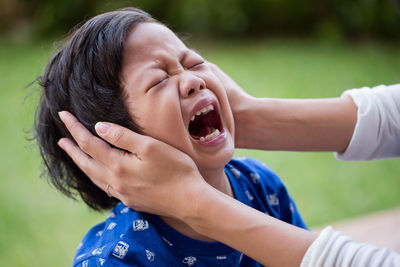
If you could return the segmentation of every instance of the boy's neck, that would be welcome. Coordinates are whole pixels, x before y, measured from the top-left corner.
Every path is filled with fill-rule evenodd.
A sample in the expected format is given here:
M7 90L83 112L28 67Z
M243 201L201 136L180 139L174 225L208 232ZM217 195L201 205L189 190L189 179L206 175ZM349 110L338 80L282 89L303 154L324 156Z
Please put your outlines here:
M205 171L200 169L199 168L200 173L206 182L212 186L216 189L232 197L233 197L233 192L228 178L224 170L224 168L220 169L215 169L211 170L209 169Z
M229 180L225 173L223 168L216 170L209 170L205 171L199 170L205 180L212 186L218 190L232 197L233 197L233 191L230 184ZM200 235L191 228L188 225L181 221L171 217L160 216L161 219L167 224L182 234L191 238L198 240L210 242L216 241L204 236Z

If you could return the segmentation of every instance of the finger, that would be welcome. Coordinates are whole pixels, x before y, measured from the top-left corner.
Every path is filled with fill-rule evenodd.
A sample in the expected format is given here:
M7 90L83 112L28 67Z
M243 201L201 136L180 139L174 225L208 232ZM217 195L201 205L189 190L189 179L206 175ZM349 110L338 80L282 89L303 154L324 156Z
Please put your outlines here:
M112 197L119 198L121 197L119 193L113 189L112 185L114 182L111 175L108 175L108 169L103 165L99 162L93 159L85 153L71 140L67 138L63 138L59 140L58 144L71 158L74 162L90 179L93 183L105 192Z
M234 84L235 82L222 70L216 65L212 63L210 63L211 68L212 70L219 80L220 80L224 83Z
M217 77L221 80L223 80L223 77L224 79L226 75L217 65L213 64L215 63L207 62L209 65L211 69Z
M58 141L58 146L62 148L74 162L92 181L94 183L101 188L104 188L104 184L108 182L105 180L107 171L104 165L101 164L97 161L93 159L85 153L71 140L67 138L63 138ZM92 177L97 177L93 180Z
M111 160L109 159L118 155L115 155L121 152L118 150L114 149L105 142L99 138L95 136L88 130L70 113L66 111L60 111L59 115L61 119L74 139L82 150L93 158L103 163L104 164Z
M107 122L98 122L95 126L95 130L99 136L111 144L115 146L130 152L140 159L140 151L142 151L145 146L151 142L156 142L156 139L136 133L122 126L115 124Z
M105 188L104 190L109 197L116 197L117 194L114 191L112 187L108 182L106 185L105 183Z

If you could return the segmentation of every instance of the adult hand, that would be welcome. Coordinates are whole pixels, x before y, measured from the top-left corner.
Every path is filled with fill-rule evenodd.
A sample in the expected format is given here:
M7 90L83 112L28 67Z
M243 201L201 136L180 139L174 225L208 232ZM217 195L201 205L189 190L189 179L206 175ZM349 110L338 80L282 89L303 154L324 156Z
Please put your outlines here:
M235 111L241 107L241 102L242 104L244 99L251 99L252 97L247 93L234 81L224 72L216 65L210 62L208 62L209 65L211 69L218 78L221 81L225 88L233 113L233 114L237 113Z
M210 67L214 73L222 83L225 88L235 121L235 146L244 148L248 147L246 137L248 134L246 126L250 119L246 112L249 108L249 106L252 106L255 100L255 98L246 93L239 85L235 82L215 64L209 62Z
M181 218L190 214L191 207L186 208L184 204L196 202L196 196L208 185L201 176L195 164L190 157L175 148L153 138L135 133L121 126L106 122L98 122L95 127L97 133L101 138L94 136L70 113L62 110L59 115L78 145L68 138L60 138L59 145L73 160L77 165L97 186L120 200L126 205L140 211ZM108 144L104 140L115 146L124 150L113 148Z

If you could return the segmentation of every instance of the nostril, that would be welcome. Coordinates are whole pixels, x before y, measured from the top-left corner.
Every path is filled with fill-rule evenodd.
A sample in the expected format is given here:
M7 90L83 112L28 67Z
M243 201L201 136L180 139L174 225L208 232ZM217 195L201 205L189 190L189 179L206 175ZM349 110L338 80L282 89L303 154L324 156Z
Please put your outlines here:
M190 90L189 88L188 95L189 95L193 94L195 91L192 87Z

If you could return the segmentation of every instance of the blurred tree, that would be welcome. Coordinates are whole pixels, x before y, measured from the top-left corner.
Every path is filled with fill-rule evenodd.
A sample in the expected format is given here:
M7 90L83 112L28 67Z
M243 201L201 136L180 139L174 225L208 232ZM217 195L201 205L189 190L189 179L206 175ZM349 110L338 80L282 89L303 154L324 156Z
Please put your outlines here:
M22 24L24 20L24 17L26 17L25 13L27 12L23 6L21 1L7 0L1 0L0 3L0 29L1 31L10 30L15 28L18 26L15 24Z
M400 0L301 0L217 0L116 0L112 1L102 0L0 0L0 31L11 31L19 28L23 25L30 27L34 33L43 36L54 34L65 33L75 25L98 13L126 6L136 6L142 8L150 13L156 18L166 23L176 31L219 36L279 35L288 34L321 36L325 38L346 38L375 37L400 39L400 22L399 11L396 7Z
M71 28L80 22L92 15L96 9L97 3L99 1L89 0L83 1L79 0L57 1L51 0L23 0L26 2L30 2L30 5L34 6L33 20L35 23L35 27L38 32L42 34L48 33L52 33L60 31L64 31Z

